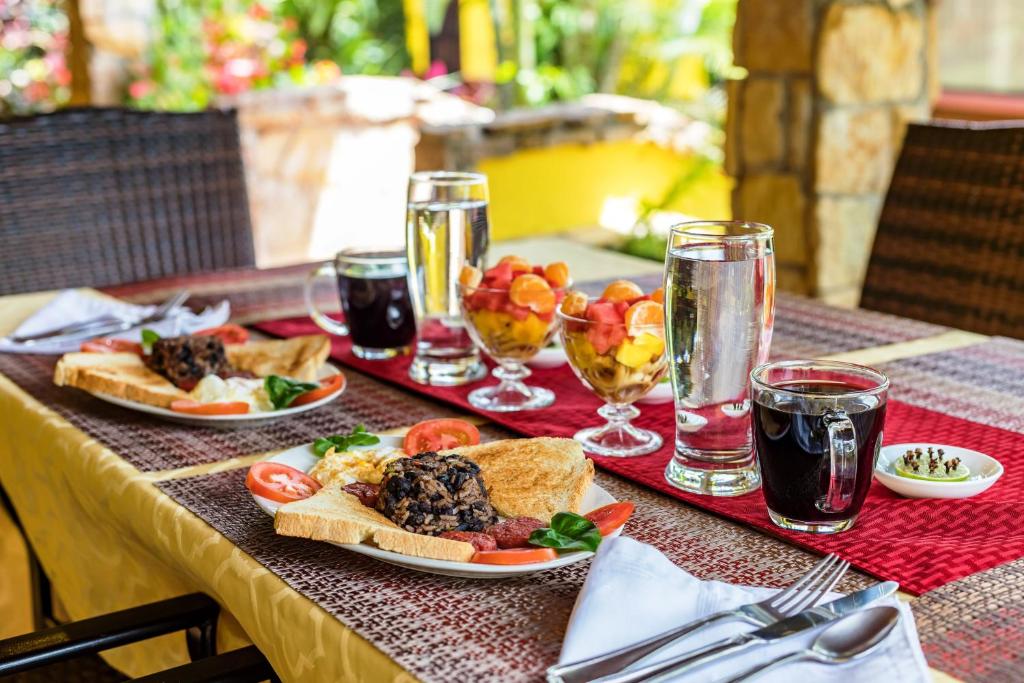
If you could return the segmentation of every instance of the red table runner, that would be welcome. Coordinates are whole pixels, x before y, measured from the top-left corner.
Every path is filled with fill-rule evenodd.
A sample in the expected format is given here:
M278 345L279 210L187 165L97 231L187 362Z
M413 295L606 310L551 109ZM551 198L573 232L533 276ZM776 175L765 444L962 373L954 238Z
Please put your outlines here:
M964 447L992 454L1003 462L1006 474L984 494L969 499L952 501L901 498L874 481L855 529L839 534L820 536L783 530L770 522L761 491L734 498L718 498L687 493L668 484L662 474L673 452L674 414L672 403L638 406L642 412L635 424L661 433L667 445L651 456L624 459L593 456L597 466L703 509L785 539L797 545L823 553L835 552L862 570L884 579L898 581L906 592L919 594L972 574L1024 557L1024 529L1018 519L1024 511L1024 469L1018 471L1010 460L1024 454L1024 434L988 426L890 399L885 428L886 443L926 441ZM428 387L415 383L407 376L409 357L387 361L365 361L352 355L348 338L333 338L333 358L363 372L454 405L529 436L552 435L571 437L580 427L602 423L595 412L602 402L581 385L568 366L534 371L529 383L554 390L557 402L547 409L517 413L491 413L473 408L465 397L481 383L462 387ZM275 336L290 337L319 331L307 317L261 323L255 327Z

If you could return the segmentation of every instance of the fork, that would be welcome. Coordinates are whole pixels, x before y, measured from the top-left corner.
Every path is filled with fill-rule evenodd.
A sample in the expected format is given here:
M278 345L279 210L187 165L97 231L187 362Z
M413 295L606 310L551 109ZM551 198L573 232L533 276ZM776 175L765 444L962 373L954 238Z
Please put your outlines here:
M742 621L754 626L766 626L798 613L814 605L841 580L850 564L834 555L828 555L818 562L811 570L785 589L762 601L719 612L688 623L640 642L619 649L609 653L567 664L551 666L547 671L547 680L551 683L580 683L618 672L639 661L649 657L678 640L699 629L712 623L729 619Z

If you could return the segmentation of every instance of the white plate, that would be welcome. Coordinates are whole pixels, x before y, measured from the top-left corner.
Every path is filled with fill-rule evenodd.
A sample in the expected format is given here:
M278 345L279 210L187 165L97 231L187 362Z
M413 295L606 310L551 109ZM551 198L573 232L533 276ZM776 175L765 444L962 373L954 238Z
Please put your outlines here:
M1003 473L1003 467L996 459L979 452L957 447L924 443L910 443L886 446L882 448L874 472L875 479L891 490L906 497L917 498L966 498L983 492L993 485ZM919 447L926 451L928 447L943 449L947 458L959 457L970 472L969 478L961 482L936 482L913 479L896 474L894 464L908 449L912 450Z
M564 349L559 345L551 347L546 347L540 350L533 358L526 362L527 366L535 368L552 368L560 366L568 362Z
M671 402L674 399L672 386L670 382L658 382L647 394L636 401L636 403L645 404L659 404Z
M420 558L383 550L367 544L347 544L333 543L341 547L392 564L423 572L466 578L503 578L530 574L571 564L590 558L594 553L581 551L563 554L551 561L526 565L490 565ZM267 461L285 464L305 472L309 472L318 460L310 444L290 449L271 457ZM582 506L583 514L616 501L611 495L598 485L592 484L585 495ZM254 501L272 518L281 504L253 494ZM390 446L401 448L402 437L380 436L381 444L364 447L368 449ZM617 536L622 532L620 527L609 536Z
M104 394L90 392L95 397L112 404L157 416L169 421L191 425L224 428L252 427L265 424L279 419L313 410L340 397L344 392L345 388L319 400L301 406L266 412L253 412L236 415L193 415L175 412L171 410ZM318 372L318 378L321 379L340 374L340 370L327 362Z

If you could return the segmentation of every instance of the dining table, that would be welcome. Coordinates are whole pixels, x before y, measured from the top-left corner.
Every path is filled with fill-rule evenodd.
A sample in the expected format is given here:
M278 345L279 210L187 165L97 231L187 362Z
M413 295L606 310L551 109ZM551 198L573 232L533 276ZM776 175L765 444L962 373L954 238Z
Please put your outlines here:
M586 575L587 562L524 577L496 581L437 576L395 567L323 543L277 536L243 485L248 466L274 453L359 424L379 433L400 434L424 418L458 416L478 424L485 439L535 434L533 426L466 409L455 394L425 392L365 363L340 362L349 381L343 397L313 412L246 429L224 430L167 423L52 384L53 356L0 354L0 479L67 616L79 619L196 591L212 596L222 607L217 633L219 652L255 643L284 682L533 681L556 661L572 605ZM1015 449L1024 439L1024 341L991 337L865 310L836 308L801 295L777 293L773 356L835 359L877 367L889 376L904 419L921 430L953 420L964 447L982 438L1011 475L1024 452ZM1010 484L978 498L1001 526L985 529L998 537L992 555L943 547L935 562L958 558L949 572L937 565L923 572L853 546L835 546L854 566L837 590L850 591L904 570L910 578L899 595L910 604L934 681L1024 680L1024 539L1016 528ZM637 510L623 533L654 546L697 578L782 587L813 565L824 548L762 525L763 503L733 510L730 498L705 501L648 483L634 466L600 459L596 481L617 498L634 501ZM311 264L265 269L245 269L174 277L83 292L137 303L156 303L185 288L194 307L229 300L232 321L252 327L255 334L285 336L307 324L302 286ZM567 261L576 282L596 292L609 279L628 278L655 285L663 265L554 236L493 244L490 258L514 253L532 262ZM103 653L110 665L133 677L189 661L183 637L174 634ZM0 336L9 332L56 295L53 291L0 297ZM890 513L874 512L877 524L902 524L916 502L892 497ZM326 287L315 296L327 310L338 310L337 293ZM962 502L945 500L944 514L957 516ZM577 414L572 429L597 420L593 414Z

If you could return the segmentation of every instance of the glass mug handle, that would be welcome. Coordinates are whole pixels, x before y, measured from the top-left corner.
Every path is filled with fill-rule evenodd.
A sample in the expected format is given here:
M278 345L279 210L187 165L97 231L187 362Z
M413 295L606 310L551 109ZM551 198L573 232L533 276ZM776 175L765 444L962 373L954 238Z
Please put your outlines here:
M330 333L341 336L349 335L349 329L347 325L336 321L323 314L315 305L313 295L313 288L317 279L321 277L338 277L333 263L328 262L321 265L308 273L304 285L304 298L308 313L317 326Z
M857 469L857 443L853 424L844 410L830 410L825 413L822 418L828 432L830 465L830 475L828 489L823 501L819 502L819 507L823 512L837 513L844 512L851 504L856 483Z

